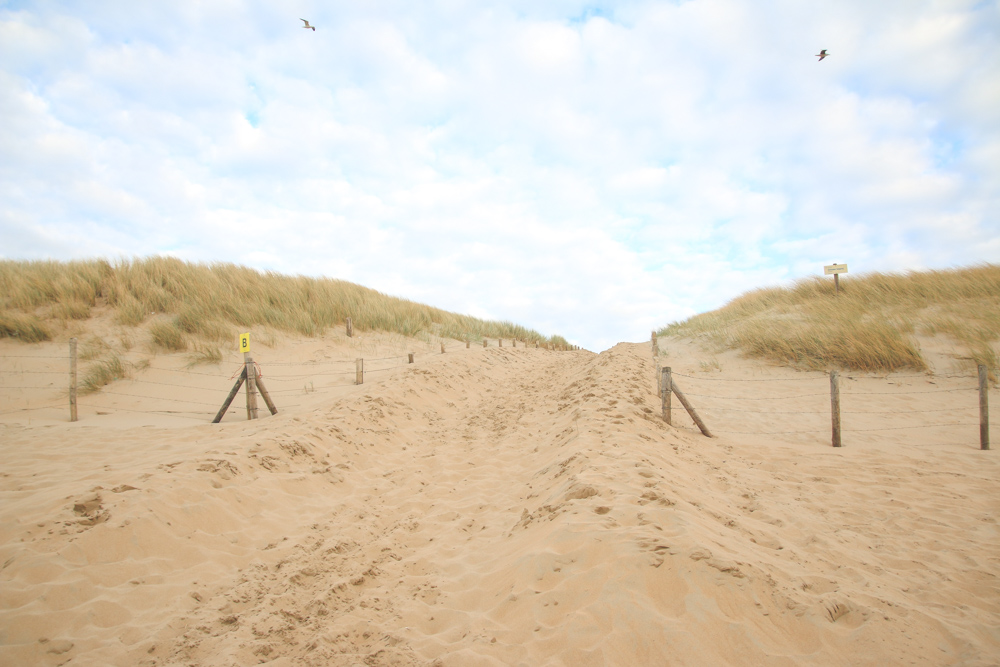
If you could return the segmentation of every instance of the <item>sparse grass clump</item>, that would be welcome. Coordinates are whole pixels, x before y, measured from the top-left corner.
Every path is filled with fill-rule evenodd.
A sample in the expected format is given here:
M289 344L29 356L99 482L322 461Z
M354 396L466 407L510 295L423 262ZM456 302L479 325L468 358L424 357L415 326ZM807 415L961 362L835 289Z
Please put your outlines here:
M99 337L95 336L90 336L80 347L79 356L80 360L87 361L99 358L112 349L106 341Z
M876 273L842 279L841 292L836 295L832 280L817 277L802 280L787 288L763 288L744 294L717 310L668 325L659 331L659 335L704 336L721 347L742 350L746 355L816 370L838 368L866 371L927 370L913 334L948 334L966 346L974 362L996 367L997 357L993 344L1000 339L1000 266L985 265L965 269L917 272L900 275Z
M61 302L55 305L52 310L53 316L66 320L83 320L90 317L91 309L92 304L78 300L70 300L72 301Z
M568 348L570 345L564 337L557 335L549 337L548 342L552 345L559 346Z
M14 312L2 312L0 316L0 337L8 337L28 343L35 343L50 340L52 335L45 323L33 314Z
M106 358L91 365L84 374L81 384L81 393L86 394L94 393L111 382L129 377L129 364L116 353L111 353Z
M223 356L219 347L206 345L197 344L189 358L188 366L192 366L202 364L221 364L223 360Z
M154 322L149 328L153 344L157 347L170 351L181 351L186 350L188 346L187 339L175 320L170 321L164 321Z

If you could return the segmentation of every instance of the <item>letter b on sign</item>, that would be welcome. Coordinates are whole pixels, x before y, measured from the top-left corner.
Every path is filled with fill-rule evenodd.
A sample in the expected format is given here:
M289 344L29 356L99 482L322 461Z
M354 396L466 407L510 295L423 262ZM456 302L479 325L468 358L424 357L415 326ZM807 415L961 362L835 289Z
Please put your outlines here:
M250 351L249 343L250 333L244 333L240 335L240 346L239 351L245 353Z

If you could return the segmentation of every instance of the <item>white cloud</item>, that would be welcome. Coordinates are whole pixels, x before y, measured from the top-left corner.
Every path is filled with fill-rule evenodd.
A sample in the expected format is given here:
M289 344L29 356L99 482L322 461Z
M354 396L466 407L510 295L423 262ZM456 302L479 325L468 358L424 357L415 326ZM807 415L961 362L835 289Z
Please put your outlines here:
M1000 102L1000 13L990 3L840 3L829 5L737 0L611 3L596 8L577 2L368 6L303 3L296 9L184 1L130 9L56 3L0 11L0 253L7 257L127 256L169 252L192 260L244 262L264 269L337 277L460 312L511 320L600 349L621 340L645 340L650 328L718 305L745 290L818 272L824 262L849 261L852 272L1000 261L1000 121L993 110ZM302 30L299 15L311 19L318 31ZM823 47L833 54L820 64L813 55Z

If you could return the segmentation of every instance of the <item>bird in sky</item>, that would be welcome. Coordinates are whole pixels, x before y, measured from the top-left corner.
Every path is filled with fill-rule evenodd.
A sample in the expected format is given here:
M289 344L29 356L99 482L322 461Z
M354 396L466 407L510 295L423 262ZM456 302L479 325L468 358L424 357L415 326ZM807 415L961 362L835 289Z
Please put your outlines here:
M821 61L830 54L828 54L826 49L823 49L819 54L815 54L819 57L819 61Z
M304 19L299 19L303 21L305 25L301 27L305 29L312 29L314 32L316 29L315 27L310 25L308 20Z

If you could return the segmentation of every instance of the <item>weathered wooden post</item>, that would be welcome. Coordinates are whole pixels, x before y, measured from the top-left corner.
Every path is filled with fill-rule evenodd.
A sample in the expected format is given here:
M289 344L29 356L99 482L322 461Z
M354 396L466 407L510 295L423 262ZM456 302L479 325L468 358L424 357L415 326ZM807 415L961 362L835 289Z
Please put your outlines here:
M676 384L672 382L672 375L669 381L669 386L672 392L676 394L678 398L692 419L706 437L713 437L707 427L697 413L682 391L678 388Z
M980 364L978 366L979 394L980 420L980 434L981 450L990 450L989 433L988 394L988 377L986 365Z
M413 364L414 362L414 353L408 353L408 362L409 364Z
M345 326L346 324L346 335L349 337L353 337L353 331L352 318L348 317L347 316Z
M672 425L671 387L672 383L671 372L671 367L664 367L661 371L660 385L661 389L661 404L663 419L668 425Z
M502 349L502 339L498 339L498 347L501 347Z
M359 385L363 384L363 359L359 357L356 361L356 384Z
M445 345L442 341L440 344L441 351L441 355L445 353Z
M246 391L248 420L256 420L258 417L257 394L256 387L256 371L254 367L253 360L248 351L244 353L244 362L246 374Z
M269 410L272 415L277 414L277 410L262 380L261 374L256 374L255 378L256 386Z
M78 421L77 391L77 337L72 337L69 342L70 356L70 383L69 390L70 412L70 421L74 422Z
M837 370L832 370L830 375L831 393L832 442L833 447L842 447L841 434L840 405L839 386L839 374Z
M486 339L483 339L483 348L486 348L488 343Z
M227 397L222 406L213 420L212 423L219 423L232 403L246 377L246 368L244 366L239 377Z
M466 339L466 348L469 349L470 347L470 340L468 339Z

